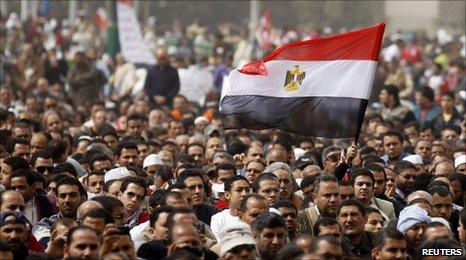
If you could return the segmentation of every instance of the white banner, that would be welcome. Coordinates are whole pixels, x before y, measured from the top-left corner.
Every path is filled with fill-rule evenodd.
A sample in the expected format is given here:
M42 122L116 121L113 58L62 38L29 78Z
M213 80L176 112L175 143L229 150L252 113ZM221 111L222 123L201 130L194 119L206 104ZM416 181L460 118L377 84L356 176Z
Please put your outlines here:
M155 64L155 60L153 54L149 50L145 44L142 36L141 31L134 8L128 3L123 1L117 1L117 14L118 26L119 40L122 54L128 62L133 63Z

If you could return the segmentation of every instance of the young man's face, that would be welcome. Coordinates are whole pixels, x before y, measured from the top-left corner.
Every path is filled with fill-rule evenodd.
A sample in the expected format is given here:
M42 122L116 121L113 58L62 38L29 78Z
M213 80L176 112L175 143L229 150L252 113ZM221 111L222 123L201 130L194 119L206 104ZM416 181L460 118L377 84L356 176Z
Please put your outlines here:
M184 182L185 184L189 189L191 193L192 197L192 204L195 205L199 205L203 203L204 202L205 190L203 181L201 177L188 177Z
M241 202L246 195L250 193L250 186L248 182L244 180L239 180L234 182L233 182L232 186L230 190L231 191L225 191L225 195L229 202L230 208L238 209L241 203Z
M126 218L127 218L133 214L136 210L138 210L142 203L144 199L145 195L145 189L142 187L134 183L130 183L124 192L120 192L118 198L123 202L125 210Z
M91 175L88 177L87 184L87 188L88 192L92 193L97 194L101 193L104 185L104 175Z

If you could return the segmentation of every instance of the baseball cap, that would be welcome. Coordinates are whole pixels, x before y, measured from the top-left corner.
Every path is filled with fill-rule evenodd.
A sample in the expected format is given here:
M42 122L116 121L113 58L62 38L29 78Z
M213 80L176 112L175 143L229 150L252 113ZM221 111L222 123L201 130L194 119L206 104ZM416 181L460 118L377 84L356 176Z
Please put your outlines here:
M143 164L143 168L145 168L149 166L156 165L161 165L163 164L162 160L160 156L155 154L150 154L144 159Z
M242 245L255 245L255 241L253 237L251 229L248 224L241 221L229 223L224 227L220 233L219 243L221 246L220 253L223 254L229 251L235 247Z
M131 176L131 174L127 168L125 167L119 167L110 170L105 174L104 179L105 182L112 180L120 179L129 176Z
M13 211L9 211L1 213L0 214L0 227L2 227L7 224L22 224L26 225L28 222L28 221L24 214L19 212ZM12 215L14 218L14 220L5 220Z
M425 191L419 190L412 193L408 196L407 201L408 205L412 205L411 204L414 200L421 199L425 200L427 202L432 206L433 204L433 200L432 195Z

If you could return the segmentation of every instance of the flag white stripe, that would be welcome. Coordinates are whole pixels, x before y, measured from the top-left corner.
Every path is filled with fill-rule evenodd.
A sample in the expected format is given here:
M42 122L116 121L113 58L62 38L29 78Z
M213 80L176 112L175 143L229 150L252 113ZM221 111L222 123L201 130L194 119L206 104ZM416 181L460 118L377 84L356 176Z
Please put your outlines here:
M266 76L243 74L234 69L229 76L229 83L225 92L225 96L252 95L256 95L274 97L346 97L364 99L369 99L372 84L377 62L369 60L343 60L321 61L303 61L275 60L264 63L268 71L268 75ZM284 86L287 71L294 68L295 65L299 65L301 69L305 71L306 75L299 89L292 92L285 91Z

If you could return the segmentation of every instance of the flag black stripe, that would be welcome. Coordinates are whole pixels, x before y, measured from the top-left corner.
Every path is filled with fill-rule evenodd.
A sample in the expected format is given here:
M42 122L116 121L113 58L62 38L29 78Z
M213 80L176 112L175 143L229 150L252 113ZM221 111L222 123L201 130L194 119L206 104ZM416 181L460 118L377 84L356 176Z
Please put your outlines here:
M360 127L368 102L367 100L347 97L271 97L255 95L250 95L244 96L238 95L236 96L226 96L222 99L221 104L222 112L225 117L224 124L224 128L245 128L257 130L263 129L274 128L301 135L310 136L315 136L331 138L354 138Z

